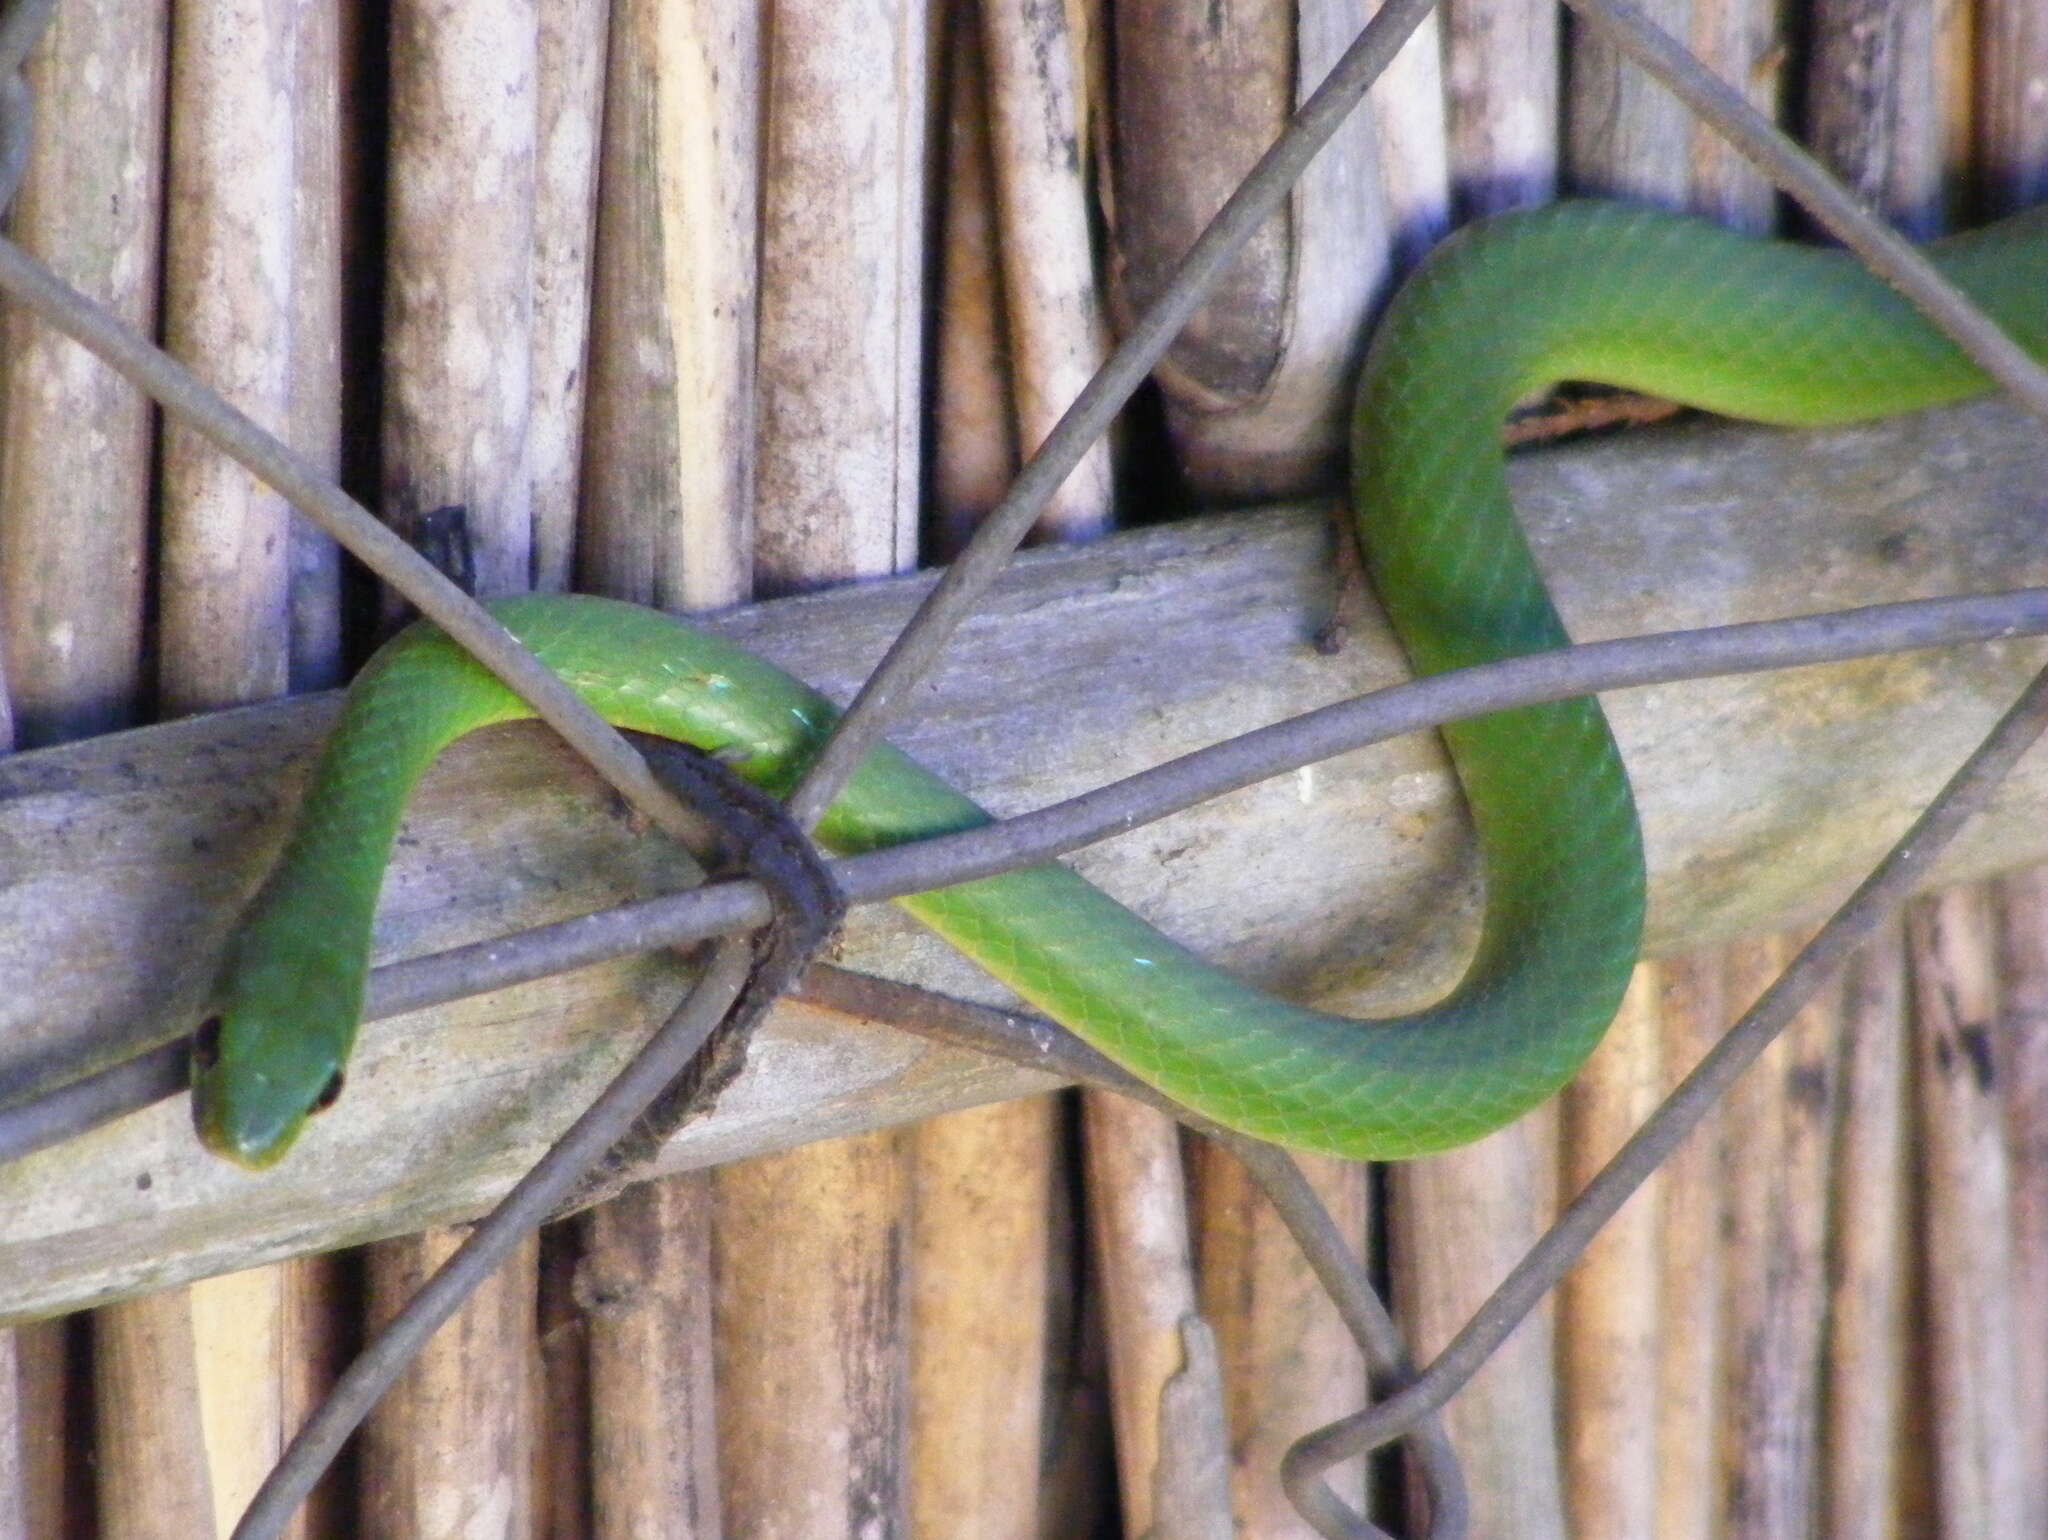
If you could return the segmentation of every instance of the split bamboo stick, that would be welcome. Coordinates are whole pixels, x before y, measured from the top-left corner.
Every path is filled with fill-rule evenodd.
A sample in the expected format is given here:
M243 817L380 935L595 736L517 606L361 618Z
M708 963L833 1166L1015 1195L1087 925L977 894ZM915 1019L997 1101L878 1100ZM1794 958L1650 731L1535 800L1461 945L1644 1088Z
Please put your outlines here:
M1545 0L1450 0L1445 6L1445 80L1449 133L1449 161L1456 209L1461 219L1549 200L1558 184L1560 7Z
M759 164L760 18L756 8L716 3L682 6L620 0L613 6L597 237L583 524L574 559L581 589L673 607L722 607L748 595L753 523L754 282ZM713 1338L713 1188L706 1172L654 1181L592 1211L580 1226L585 1253L576 1278L588 1344L591 1535L606 1540L656 1533L713 1540L722 1532Z
M534 229L531 278L530 388L526 437L532 513L532 587L544 591L563 591L571 587L582 461L599 149L613 0L557 0L539 7L535 50Z
M531 445L539 10L531 0L406 0L393 7L383 418L383 517L411 537L423 516L450 504L460 508L479 594L519 593L532 586L534 547ZM469 1535L517 1540L534 1532L535 1245L529 1238L432 1341L367 1422L359 1489L364 1533L379 1540L413 1540L458 1525ZM381 1243L369 1255L372 1320L387 1319L460 1241L460 1232L434 1231Z
M87 1532L86 1516L70 1498L82 1472L82 1430L69 1402L67 1358L71 1321L51 1320L0 1331L0 1540L70 1540Z
M2020 1510L2016 1522L2021 1532L2035 1534L2048 1530L2048 1461L2040 1456L2048 1447L2048 869L2038 869L2002 881L1996 889L2003 1042L2008 1052L2007 1109L2012 1219L2012 1294L2014 1309L2015 1446L2032 1454L2022 1462Z
M517 1540L535 1533L534 1397L538 1348L535 1312L536 1239L530 1236L438 1332L365 1424L359 1471L360 1534L380 1540L457 1535L483 1540ZM443 1229L370 1248L370 1331L379 1329L461 1242L462 1232Z
M1230 1453L1215 1336L1198 1312L1179 1127L1154 1109L1107 1092L1085 1092L1082 1099L1090 1226L1109 1362L1112 1417L1124 1533L1170 1540L1226 1540L1231 1533Z
M1231 1505L1236 1534L1246 1540L1313 1540L1315 1532L1288 1501L1279 1481L1281 1461L1294 1439L1357 1410L1367 1402L1365 1364L1334 1306L1300 1256L1300 1250L1264 1196L1232 1155L1205 1139L1194 1144L1201 1310L1216 1332L1230 1432ZM1361 1253L1369 1230L1364 1166L1321 1157L1296 1157L1341 1232ZM1331 1484L1354 1508L1369 1500L1364 1460L1329 1473Z
M141 706L141 635L150 466L149 409L130 387L31 316L9 304L0 315L0 645L9 700L5 726L9 747L84 736L133 720ZM60 8L25 69L37 111L37 130L9 222L11 237L131 323L150 329L156 300L167 7L90 3ZM47 1324L9 1334L0 1389L0 1516L11 1533L36 1537L84 1527L52 1459L77 1452L85 1431L73 1418L62 1324ZM195 1534L208 1532L213 1520L194 1441L181 1441L165 1470L155 1517L191 1520ZM101 1502L106 1532L120 1533L129 1481ZM101 1385L125 1368L102 1341Z
M995 198L999 219L997 247L1003 276L1011 397L1015 405L1019 448L1027 454L1036 449L1108 354L1108 328L1096 279L1086 178L1085 53L1065 7L1017 0L980 0ZM1111 446L1108 438L1094 444L1042 513L1035 531L1041 539L1082 540L1106 531L1114 517Z
M1907 1283L1912 1261L1907 1176L1908 1035L1903 938L1896 925L1888 927L1848 963L1843 986L1844 1039L1841 1132L1836 1154L1822 1436L1824 1501L1830 1532L1842 1540L1882 1540L1899 1533L1895 1522L1906 1479L1906 1371L1915 1326L1907 1310Z
M915 1211L911 1247L908 1533L915 1536L971 1536L978 1540L1036 1540L1044 1521L1040 1493L1050 1271L1048 1219L1057 1103L1040 1095L952 1114L923 1123L910 1136Z
M1556 1201L1556 1112L1553 1106L1470 1147L1395 1167L1390 1185L1392 1257L1398 1311L1414 1353L1424 1362L1437 1351L1548 1224ZM1457 0L1445 8L1444 57L1448 160L1453 207L1464 218L1547 199L1557 185L1559 149L1558 7L1526 0ZM1546 1301L1446 1411L1446 1427L1466 1466L1477 1532L1513 1529L1530 1537L1565 1535L1553 1351L1554 1305Z
M586 1314L589 1345L589 1456L594 1504L591 1534L601 1540L657 1535L683 1540L716 1540L721 1532L711 1324L711 1183L699 1176L683 1176L642 1184L591 1211L584 1227L585 1252L576 1270L576 1298Z
M1818 1447L1820 1352L1826 1300L1825 1239L1829 1207L1828 1159L1834 1123L1839 1008L1832 989L1801 1012L1730 1093L1725 1109L1725 1389L1726 1533L1742 1540L1799 1540L1811 1534L1819 1512ZM1795 940L1781 936L1738 945L1728 952L1730 1014L1745 1010L1794 955Z
M902 2L875 14L807 3L777 8L767 43L761 242L755 584L772 593L905 570L916 561L919 513L927 122L932 112L926 7ZM719 1445L729 1534L813 1539L903 1534L909 1190L902 1138L884 1133L822 1143L722 1169L717 1175Z
M1663 1540L1716 1540L1721 1496L1718 1439L1722 1382L1721 1287L1723 1264L1721 1225L1723 1166L1720 1111L1711 1111L1662 1168L1663 1208L1658 1246L1660 1268L1660 1351L1656 1374L1657 1495L1654 1522L1648 1532ZM1662 963L1663 991L1659 1009L1664 1034L1660 1049L1666 1093L1697 1065L1728 1025L1720 954L1706 952Z
M762 73L759 7L711 0L698 6L614 0L604 120L583 476L583 526L576 563L579 589L689 610L728 605L750 593L753 553L756 288Z
M913 1202L906 1512L910 1534L1032 1540L1054 1518L1041 1497L1051 1257L1049 1252L1056 1102L1035 1096L927 1120L909 1134ZM1075 339L1075 297L1092 308L1086 224L1078 181L1066 189L1083 267L1074 274L1072 253L1061 251L1069 282L1048 292L1032 287L1007 304L1000 270L982 14L974 4L946 8L944 214L940 231L931 528L936 556L952 556L1004 490L1017 462L1016 365L1007 337L1025 332ZM1059 503L1076 535L1087 532L1108 509L1106 483L1092 510L1084 474L1068 484ZM1043 202L1060 184L1042 158L1046 135L1038 135L1040 162L1008 173ZM1006 309L1039 309L1048 298L1065 312L1004 325ZM1002 23L1013 43L1024 18L1006 14ZM1030 135L1010 153L1031 153ZM1068 46L1057 30L1047 45ZM1027 107L1013 90L1011 110Z
M1558 1300L1559 1372L1567 1506L1574 1540L1623 1540L1657 1533L1659 1365L1664 1182L1653 1175L1607 1226L1564 1282ZM1567 1089L1562 1107L1563 1185L1568 1193L1582 1188L1654 1110L1665 1089L1661 1058L1663 972L1656 963L1639 963L1616 1020L1584 1069Z
M1691 46L1697 58L1738 89L1765 117L1779 117L1785 48L1780 7L1772 0L1694 0ZM1692 172L1692 207L1730 227L1753 232L1768 232L1775 225L1776 193L1771 184L1710 125L1694 119L1689 128L1689 156Z
M1845 1536L1892 1536L1913 1470L1908 1461L1905 1292L1913 1254L1906 1163L1908 1054L1902 934L1890 927L1853 959L1844 974L1841 1126L1835 1157L1828 1318L1821 1433L1821 1494L1828 1523ZM1958 116L1942 75L1933 7L1882 0L1819 0L1805 84L1807 135L1817 154L1858 193L1915 235L1935 234L1943 220L1945 123Z
M1507 1128L1463 1149L1395 1165L1390 1172L1390 1238L1394 1301L1413 1356L1424 1365L1443 1348L1540 1234L1556 1209L1557 1110L1554 1101ZM1461 1460L1471 1497L1474 1534L1514 1534L1527 1540L1564 1540L1570 1532L1565 1515L1554 1366L1555 1306L1547 1300L1505 1342L1443 1413L1446 1431Z
M1994 1034L1998 1024L1994 929L1987 890L1969 886L1917 902L1908 914L1920 1113L1921 1221L1927 1255L1926 1301L1938 1515L1942 1532L1999 1540L2022 1537L2024 1466L2041 1452L2018 1445L2010 1185L2003 1091L2006 1050Z

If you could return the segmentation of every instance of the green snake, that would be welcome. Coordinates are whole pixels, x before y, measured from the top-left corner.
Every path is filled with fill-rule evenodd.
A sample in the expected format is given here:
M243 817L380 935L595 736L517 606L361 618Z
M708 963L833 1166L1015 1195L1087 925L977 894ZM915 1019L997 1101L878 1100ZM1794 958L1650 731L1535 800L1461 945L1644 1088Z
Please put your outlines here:
M1397 294L1377 332L1361 381L1353 450L1358 531L1375 588L1416 669L1432 673L1568 643L1510 505L1499 424L1513 401L1558 379L1598 380L1738 417L1791 426L1836 425L1956 400L1988 388L1984 375L1893 292L1843 253L1743 237L1695 220L1602 203L1566 203L1483 221L1447 241ZM1646 888L1640 832L1625 770L1598 703L1588 699L1498 713L1444 731L1481 843L1487 906L1481 937L1463 981L1439 1004L1401 1019L1360 1021L1285 1004L1213 969L1063 866L1050 863L897 901L1019 995L1174 1099L1223 1124L1293 1147L1355 1158L1412 1157L1480 1138L1554 1094L1588 1056L1614 1015L1639 951ZM414 626L377 653L351 688L282 857L235 930L194 1058L195 1119L206 1145L250 1167L274 1162L336 1089L360 1019L373 909L407 795L429 762L461 734L531 714L523 704L433 627ZM764 660L654 610L583 596L525 596L493 602L494 615L615 724L692 742L777 793L791 787L834 717L828 701ZM886 746L864 764L818 827L827 848L851 854L983 823L980 807ZM2048 209L1933 245L1937 264L2036 356L2048 356Z

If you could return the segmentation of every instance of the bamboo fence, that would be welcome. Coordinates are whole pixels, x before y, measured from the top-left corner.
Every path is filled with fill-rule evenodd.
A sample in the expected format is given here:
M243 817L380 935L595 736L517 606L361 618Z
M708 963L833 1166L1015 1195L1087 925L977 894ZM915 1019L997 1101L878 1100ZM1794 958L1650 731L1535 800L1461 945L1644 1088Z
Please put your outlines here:
M8 234L415 537L446 506L465 509L479 592L572 588L698 611L901 573L950 558L1373 6L1116 0L750 7L716 0L61 1L29 64L38 128ZM812 1080L679 1140L662 1176L527 1242L433 1341L294 1525L301 1540L1153 1536L1309 1537L1278 1476L1289 1443L1364 1402L1366 1371L1344 1321L1238 1163L1147 1106L935 1055L881 1063L892 1034L809 1002L777 1013L758 1058ZM1481 1536L1687 1540L2048 1534L2048 879L2041 868L1923 897L1810 1006L1444 1413ZM133 1297L0 1330L0 1540L225 1536L308 1408L594 1081L590 1043L640 1020L676 968L658 959L594 970L504 1016L470 1015L451 1082L509 1075L534 1121L462 1166L436 1133L485 1116L439 1088L316 1181L221 1197L152 1256L84 1257L177 1162L85 1154L75 1233L38 1181L0 1237L0 1299ZM1340 473L1345 388L1377 305L1436 237L1473 216L1571 193L1611 194L1802 234L1756 171L1552 0L1446 0L1223 280L1118 431L1081 460L1036 529L1050 545L1217 503L1329 497ZM55 745L335 684L393 612L286 503L13 301L0 305L0 735L88 789L43 840L97 838L94 874L144 870L117 834L302 761L319 707L203 723L141 765ZM2048 195L2048 27L2036 0L1659 0L1644 8L1903 229L1926 236ZM1303 1162L1348 1243L1384 1275L1417 1359L1430 1358L1798 945L1758 923L1809 918L1821 882L1783 897L1673 904L1610 1039L1559 1103L1467 1151L1386 1169ZM1164 635L1167 676L1252 604L1213 593L1222 580L1347 619L1357 668L1392 672L1383 640L1302 519L1159 530L1044 559L1004 592L1033 655L972 651L925 752L1048 801L1041 736L1068 696L990 728L968 713L1084 636L1085 675ZM2037 431L1994 407L1826 450L1689 426L1548 456L1518 473L1526 501L1684 495L1708 453L1741 459L1750 493L1819 455L1897 480L1925 454L2009 450L1954 555L1915 526L1843 581L2040 581ZM1245 923L1228 886L1232 814L1123 856L1118 881L1268 980L1330 994L1336 948L1363 943L1426 988L1460 944L1456 820L1442 791L1378 822L1379 854L1434 841L1387 914L1310 896ZM585 816L586 908L674 875L552 786L566 763L531 744L462 762L421 820L424 857L393 922L414 951L456 940L436 915L496 923L461 851ZM853 677L909 600L881 584L734 617ZM1214 703L1183 691L1143 730L1077 713L1075 786L1165 754ZM843 961L993 1000L887 922L856 921ZM1425 1523L1412 1469L1385 1457L1340 1469L1337 1490L1396 1532ZM1964 870L2043 860L2038 772ZM1144 588L1139 551L1198 612L1174 635L1165 603L1101 632L1089 598ZM1814 589L1789 540L1740 577L1770 603ZM107 956L79 953L51 998L121 1000ZM360 1082L431 1074L436 1038L392 1040ZM79 1257L74 1281L19 1275L39 1224ZM1271 861L1329 886L1355 875L1303 854L1347 837L1311 831ZM1423 782L1435 762L1415 745L1352 780ZM146 868L159 886L217 883L206 851ZM1770 708L1833 723L1851 707L1815 688ZM532 801L488 830L458 810L502 790ZM1617 588L1671 577L1599 547ZM1547 560L1587 533L1536 514ZM1257 810L1255 841L1298 812L1289 795ZM2004 686L1959 669L1936 682L1955 696ZM1759 752L1693 739L1673 763ZM1903 715L1872 729L1884 745L1926 728ZM1957 759L1978 725L1942 727Z

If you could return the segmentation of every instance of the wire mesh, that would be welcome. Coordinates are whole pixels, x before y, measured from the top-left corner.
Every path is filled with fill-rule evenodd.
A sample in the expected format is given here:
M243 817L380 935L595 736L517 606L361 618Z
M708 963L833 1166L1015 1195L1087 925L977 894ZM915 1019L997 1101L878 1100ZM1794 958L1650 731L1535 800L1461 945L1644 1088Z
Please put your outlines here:
M1416 1372L1356 1261L1286 1155L1216 1128L1273 1199L1373 1366L1376 1406L1302 1438L1286 1460L1289 1495L1324 1536L1382 1536L1321 1482L1328 1464L1397 1439L1410 1439L1430 1497L1429 1536L1451 1540L1467 1528L1460 1476L1434 1415L1558 1280L1612 1214L1843 959L1923 876L1936 849L1965 822L2048 722L2048 672L2043 673L1863 884L1701 1066L1673 1093L1434 1361ZM1025 865L1227 790L1371 740L1514 704L1612 687L2048 630L2048 592L2032 590L1589 646L1433 679L1257 733L1038 814L930 845L833 865L851 896L873 899ZM1389 0L1202 235L1164 291L1061 421L868 680L789 805L794 819L813 825L995 577L1047 500L1152 368L1239 245L1266 218L1435 0ZM667 830L699 835L703 826L652 780L639 756L476 606L340 490L169 358L7 241L0 240L0 288L109 363L166 409L279 491L500 675L632 802ZM1579 15L1674 92L1925 311L1999 382L2048 420L2048 376L1814 162L1624 0L1567 0ZM735 881L618 911L600 941L586 927L568 948L556 926L492 945L497 971L479 968L474 948L380 972L372 1011L411 1009L652 945L748 931L768 918L759 888ZM609 1147L601 1114L631 1119L673 1073L669 1061L718 1016L745 978L746 947L724 945L691 1000L474 1236L467 1252L486 1260L548 1211L532 1196ZM1036 1022L826 971L826 987L863 992L872 1014L1153 1101L1157 1098L1079 1043ZM3 1115L0 1152L53 1138L174 1092L183 1078L183 1046L175 1044ZM55 0L10 0L0 7L0 213L18 185L34 120L21 62L52 15ZM433 1284L374 1350L388 1367L446 1316L479 1274L475 1260ZM315 1439L282 1466L236 1533L248 1540L277 1533L319 1467Z

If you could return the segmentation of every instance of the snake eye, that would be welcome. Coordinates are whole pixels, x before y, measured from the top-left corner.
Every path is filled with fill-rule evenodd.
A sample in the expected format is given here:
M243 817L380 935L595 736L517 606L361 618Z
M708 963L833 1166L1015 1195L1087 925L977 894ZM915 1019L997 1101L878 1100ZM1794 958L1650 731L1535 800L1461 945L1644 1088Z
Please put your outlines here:
M220 1057L219 1045L222 1028L222 1018L218 1013L202 1022L193 1035L190 1052L192 1066L201 1072L210 1071L218 1065Z
M344 1088L346 1078L343 1070L337 1069L328 1080L309 1110L311 1114L319 1114L331 1108L339 1099Z

